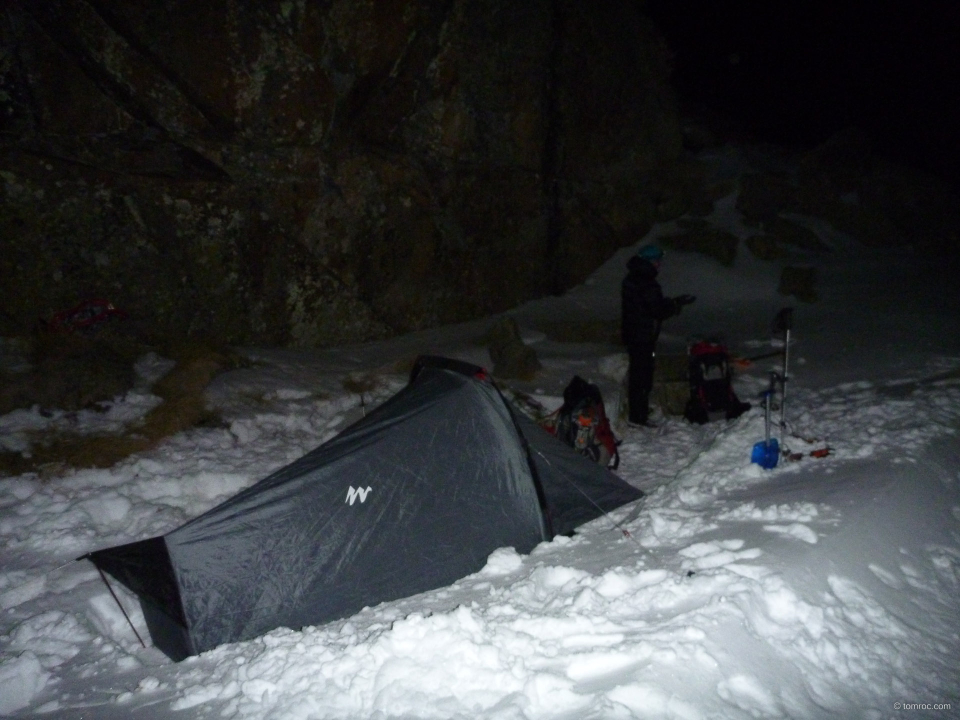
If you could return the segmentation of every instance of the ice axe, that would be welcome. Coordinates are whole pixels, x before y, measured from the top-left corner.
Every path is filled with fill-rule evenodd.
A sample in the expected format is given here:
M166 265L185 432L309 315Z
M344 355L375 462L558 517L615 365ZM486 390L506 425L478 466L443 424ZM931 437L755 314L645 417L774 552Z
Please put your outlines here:
M786 383L788 379L789 349L790 337L793 321L793 308L782 308L774 318L771 330L773 334L784 334L782 372L771 371L769 388L762 394L765 416L765 440L755 443L752 450L751 461L766 469L771 469L777 466L782 446L784 442L785 426ZM771 437L771 406L778 384L781 391L779 429L780 440Z
M737 357L732 359L737 366L744 368L751 366L756 361L780 356L784 353L781 349L775 351L765 352L760 354L747 357Z
M765 418L765 439L754 444L751 455L751 462L759 465L765 469L771 469L777 466L780 454L779 440L771 437L771 404L778 377L774 370L771 375L769 388L762 393Z
M793 323L793 308L782 308L775 317L772 324L772 332L776 334L783 333L784 338L782 371L779 378L781 390L779 427L780 431L780 444L784 444L785 422L786 390L788 378L788 372L790 337Z

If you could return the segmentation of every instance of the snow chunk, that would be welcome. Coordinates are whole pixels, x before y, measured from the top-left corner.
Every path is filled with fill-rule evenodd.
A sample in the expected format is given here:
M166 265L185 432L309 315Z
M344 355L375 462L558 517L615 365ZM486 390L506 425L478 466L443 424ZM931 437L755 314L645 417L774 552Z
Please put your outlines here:
M904 584L897 576L878 565L871 563L867 566L875 576L888 586L895 589L902 589Z
M694 569L701 570L721 567L745 559L755 559L763 554L759 548L749 548L745 550L739 550L744 544L743 539L730 539L725 541L696 543L680 550L679 554L687 559L680 565L685 569Z
M509 574L522 567L523 559L512 547L498 549L491 553L484 568L478 574L488 576L500 576Z
M132 506L130 500L114 492L110 492L80 504L83 509L96 524L118 524L126 518Z
M147 388L152 385L171 371L176 366L176 361L159 356L157 353L151 351L145 354L138 359L134 365L134 371Z
M598 362L598 371L603 375L618 382L622 381L626 376L629 365L629 357L626 352L601 357Z
M78 654L82 645L89 642L93 637L80 624L75 616L59 611L49 611L33 617L20 624L11 635L9 644L10 648L27 650L39 659L43 667L48 669L60 666Z
M783 717L784 713L778 701L755 677L740 674L731 677L718 683L717 692L723 699L757 717Z
M816 544L818 540L817 534L807 526L801 523L794 523L787 525L764 525L763 528L766 531L793 537L804 542L811 544Z
M701 720L704 716L695 706L663 692L657 688L647 684L636 684L617 687L608 693L608 697L615 702L625 706L638 718L658 718L682 720Z
M46 589L46 580L44 576L28 578L27 573L22 571L16 571L8 573L0 574L0 609L7 610L32 600L43 594Z
M33 652L25 651L23 653L7 660L0 661L0 714L10 714L28 706L36 695L44 689L51 677L50 673L44 671L38 658Z

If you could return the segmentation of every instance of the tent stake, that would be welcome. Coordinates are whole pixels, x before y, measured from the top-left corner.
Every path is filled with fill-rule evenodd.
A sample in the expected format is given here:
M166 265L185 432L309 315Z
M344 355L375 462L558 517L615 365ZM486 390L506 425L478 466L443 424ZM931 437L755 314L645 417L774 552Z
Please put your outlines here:
M108 590L120 609L135 635L143 648L147 648L145 644L118 598L108 581L102 569L98 565L97 569Z

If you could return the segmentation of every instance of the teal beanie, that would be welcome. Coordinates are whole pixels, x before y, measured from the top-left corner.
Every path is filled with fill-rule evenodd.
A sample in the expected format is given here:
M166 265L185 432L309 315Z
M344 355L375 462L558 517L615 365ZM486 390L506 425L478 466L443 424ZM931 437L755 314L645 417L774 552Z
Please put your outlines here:
M655 244L646 244L639 248L636 254L639 258L650 261L660 261L664 255L662 248Z

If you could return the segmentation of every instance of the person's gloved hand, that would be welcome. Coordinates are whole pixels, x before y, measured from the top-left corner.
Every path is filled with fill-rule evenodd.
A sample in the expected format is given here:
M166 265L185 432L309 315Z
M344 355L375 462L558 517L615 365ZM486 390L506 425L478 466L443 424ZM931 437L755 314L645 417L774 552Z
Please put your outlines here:
M696 297L692 295L688 294L684 294L676 297L674 299L678 307L682 307L686 305L692 304L696 299Z

